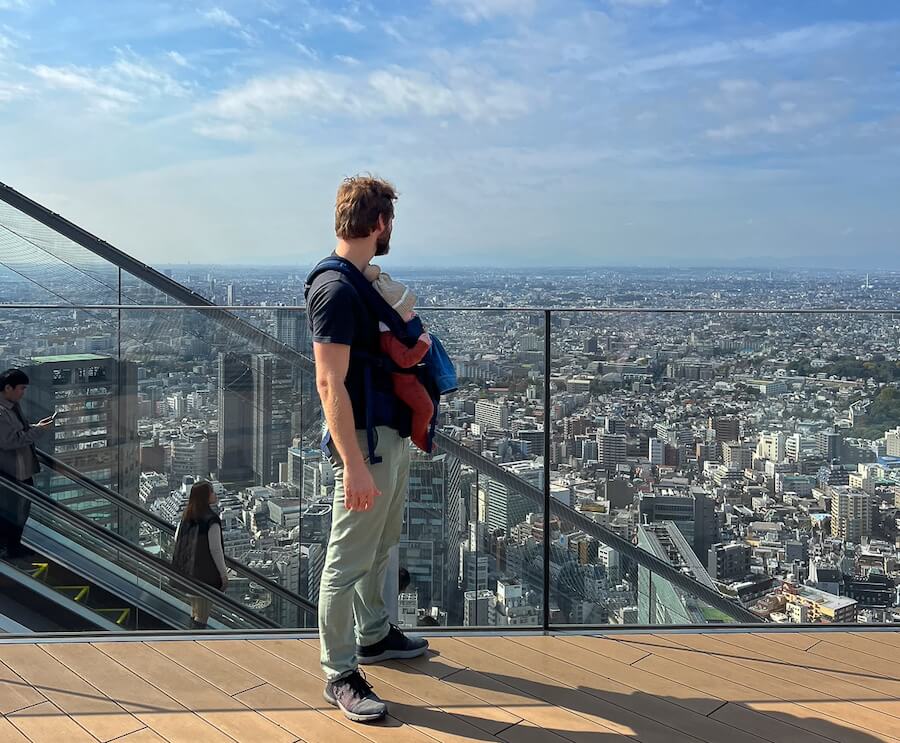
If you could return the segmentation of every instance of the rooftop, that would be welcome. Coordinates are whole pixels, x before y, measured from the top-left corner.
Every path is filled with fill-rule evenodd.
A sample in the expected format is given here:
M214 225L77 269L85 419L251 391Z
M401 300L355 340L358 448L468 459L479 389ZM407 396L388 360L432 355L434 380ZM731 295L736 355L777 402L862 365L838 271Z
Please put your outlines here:
M220 741L294 743L301 741L336 743L507 741L511 743L598 743L626 740L691 743L706 742L872 743L900 738L900 674L900 632L808 632L580 636L432 637L433 652L423 659L368 667L367 676L390 705L390 715L382 724L366 726L350 723L323 701L316 640L307 639L116 641L39 642L8 640L0 645L0 739L8 743L48 741L146 743Z
M798 585L793 587L799 596L810 601L813 601L832 610L839 610L854 605L856 601L847 597L839 596L804 585Z
M30 362L38 364L53 363L75 362L96 361L108 361L111 357L108 355L102 355L86 353L82 354L69 354L59 355L37 356L31 358Z

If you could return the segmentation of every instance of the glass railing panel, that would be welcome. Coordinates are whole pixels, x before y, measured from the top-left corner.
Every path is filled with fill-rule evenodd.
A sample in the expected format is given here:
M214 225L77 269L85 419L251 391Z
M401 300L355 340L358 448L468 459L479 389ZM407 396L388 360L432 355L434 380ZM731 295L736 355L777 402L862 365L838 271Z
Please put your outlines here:
M401 565L411 572L411 594L401 597L401 612L416 603L419 623L457 626L540 625L543 613L543 565L540 548L533 535L543 515L543 500L531 499L494 480L440 447L430 457L413 448L408 506L400 550ZM426 327L440 338L457 369L460 390L443 398L438 430L473 452L539 487L543 476L543 313L537 312L420 310Z
M893 511L900 471L889 453L900 418L894 386L900 380L895 345L898 322L886 313L686 313L554 312L552 379L554 408L551 507L563 566L551 555L551 597L557 589L570 612L561 607L561 623L660 624L748 621L743 608L771 621L881 621L889 612L882 583L894 585L883 559L894 543ZM715 592L712 596L676 586L658 571L637 564L590 533L566 506L634 543ZM562 580L573 571L594 579ZM735 611L715 599L716 595L737 603ZM592 584L598 592L593 600L582 595Z
M303 598L311 596L314 579L310 577L320 556L302 540L301 511L317 512L319 497L312 482L304 487L304 474L312 468L310 457L318 454L318 447L303 445L319 429L312 376L298 352L308 340L304 313L256 308L228 316L181 308L169 310L123 310L123 356L138 372L137 411L139 436L140 498L143 505L174 526L180 520L193 481L211 479L217 492L226 555ZM229 592L239 601L286 626L308 626L315 621L310 613L272 594L251 579L235 575L229 583ZM318 472L320 485L327 477L327 471Z
M5 270L4 283L9 292L2 295L7 303L87 304L116 304L118 295L118 269L114 266L30 216L0 200L0 264Z

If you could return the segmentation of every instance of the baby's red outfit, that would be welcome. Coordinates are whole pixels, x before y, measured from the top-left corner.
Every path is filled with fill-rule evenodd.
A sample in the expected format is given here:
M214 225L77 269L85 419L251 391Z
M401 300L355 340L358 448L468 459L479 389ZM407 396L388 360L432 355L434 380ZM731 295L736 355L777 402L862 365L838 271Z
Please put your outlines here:
M428 435L434 408L430 397L424 387L414 373L393 372L392 379L394 392L401 401L409 407L412 412L412 425L411 438L414 444L424 452L430 452L428 445ZM413 348L407 347L388 330L380 333L380 344L382 352L388 355L400 368L410 369L423 360L431 345L421 337Z

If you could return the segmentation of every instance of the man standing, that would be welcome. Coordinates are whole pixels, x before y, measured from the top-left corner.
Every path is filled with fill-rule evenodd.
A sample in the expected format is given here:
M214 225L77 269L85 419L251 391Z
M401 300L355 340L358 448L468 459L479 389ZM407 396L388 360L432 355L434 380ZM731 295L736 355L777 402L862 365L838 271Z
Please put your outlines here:
M33 485L33 477L39 470L34 443L45 429L53 423L53 417L46 418L33 426L29 425L23 415L19 404L25 394L29 381L28 375L18 369L10 369L0 374L0 472L27 485ZM21 544L21 536L30 512L30 503L0 484L0 549L5 549L7 558L15 558L27 554Z
M319 622L322 667L326 677L325 699L354 721L369 722L385 716L386 706L358 670L358 665L422 655L429 645L423 638L409 638L389 622L382 595L389 550L400 540L409 474L408 413L399 401L389 399L393 394L389 371L365 361L380 354L378 319L354 287L351 278L337 270L326 270L314 277L307 293L307 312L312 333L317 382L330 440L327 447L335 470L335 494L331 533L320 585ZM346 270L362 272L373 257L388 254L397 194L390 183L371 177L347 178L338 189L335 215L336 247L333 255L346 263ZM375 455L370 462L367 425L374 428ZM377 406L368 396L380 395Z

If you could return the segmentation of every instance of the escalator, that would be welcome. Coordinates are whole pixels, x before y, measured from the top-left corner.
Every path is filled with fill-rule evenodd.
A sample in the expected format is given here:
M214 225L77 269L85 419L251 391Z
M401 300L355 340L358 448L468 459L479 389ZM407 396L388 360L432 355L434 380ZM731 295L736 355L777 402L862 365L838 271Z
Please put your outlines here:
M0 631L19 633L98 630L117 631L183 629L191 624L191 597L205 597L211 605L209 628L239 630L300 626L308 622L312 605L229 559L230 585L226 594L182 576L172 569L166 551L174 538L174 527L120 496L86 480L52 457L41 455L42 463L58 477L67 477L72 488L86 489L95 498L105 498L118 516L112 523L101 523L58 502L35 488L1 476L0 487L31 502L31 513L23 535L23 545L33 552L29 556L0 560Z

